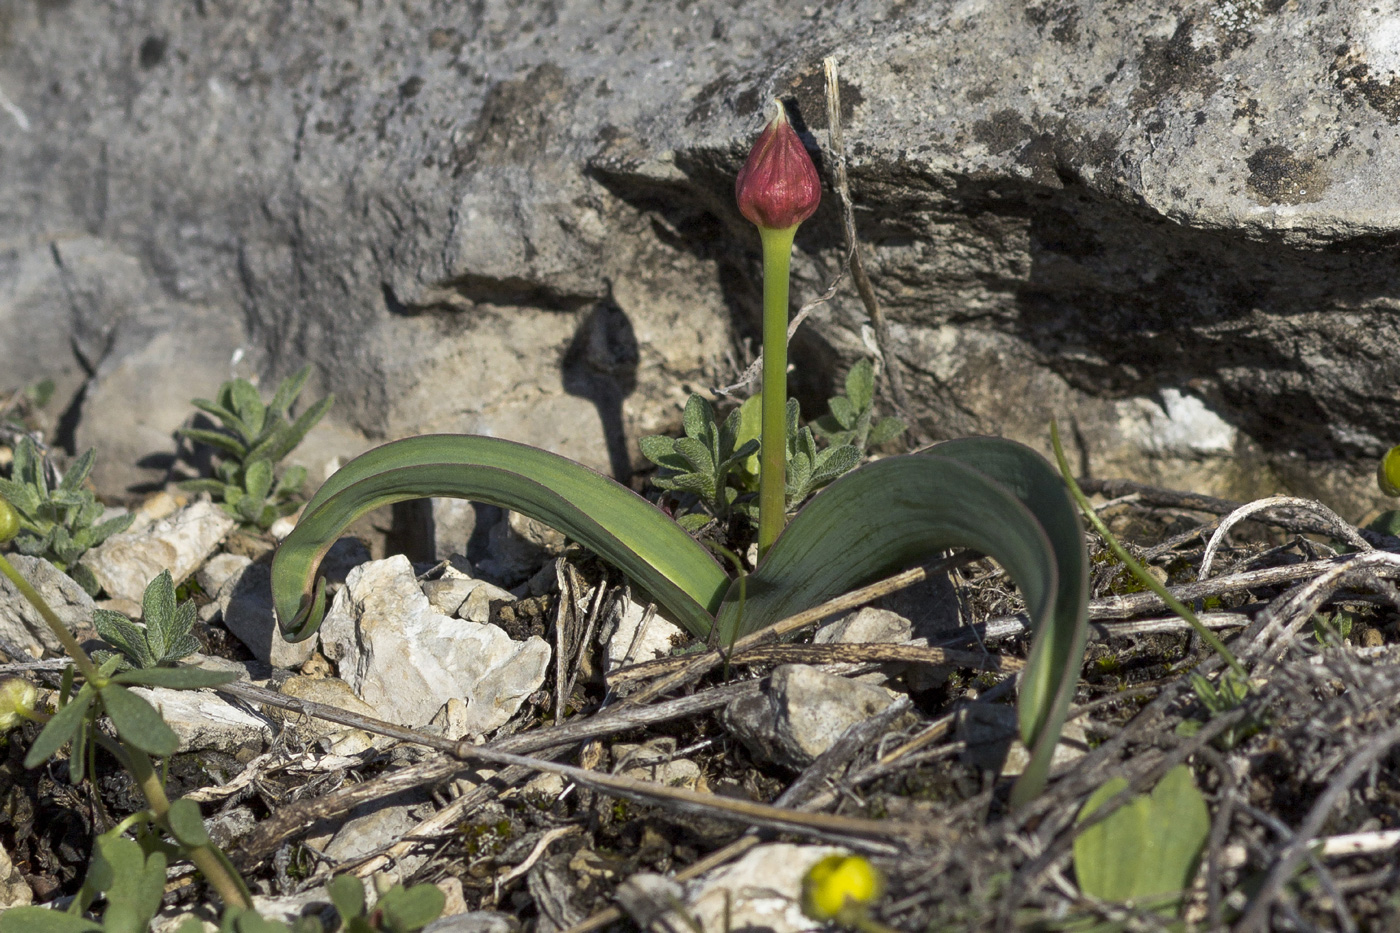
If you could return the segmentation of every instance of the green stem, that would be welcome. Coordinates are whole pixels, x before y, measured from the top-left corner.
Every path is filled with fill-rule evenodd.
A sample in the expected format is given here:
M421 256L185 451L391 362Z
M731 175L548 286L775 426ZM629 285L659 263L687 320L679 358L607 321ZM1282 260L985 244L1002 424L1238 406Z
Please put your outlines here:
M763 250L764 295L762 338L763 349L758 548L760 560L784 528L786 514L785 477L786 451L786 396L787 340L790 255L796 230L795 226L785 229L759 228Z
M1059 468L1072 496L1089 522L1105 541L1114 555L1123 563L1132 576L1163 600L1167 607L1193 627L1207 645L1212 648L1244 683L1248 684L1248 673L1218 637L1201 623L1193 611L1178 600L1155 578L1148 573L1122 546L1100 518L1074 479L1060 440L1056 423L1051 422L1052 446Z
M49 626L86 680L100 687L100 678L95 666L66 626L57 616L38 592L13 566L4 555L0 553L0 570L37 610Z
M0 570L39 612L54 632L86 680L100 687L104 681L93 662L37 590L0 553ZM171 805L149 755L124 743L119 743L99 734L99 741L112 752L133 776L144 795L154 818L169 832L167 817ZM221 855L210 846L181 846L183 850L226 904L248 908L252 906L249 892L241 879L234 873ZM46 722L50 717L35 711L29 718Z
M181 849L215 890L225 905L250 908L252 904L247 888L237 876L230 872L217 852L210 846L189 846L181 845ZM144 752L123 743L125 754L125 764L145 796L154 819L173 837L168 822L170 803L161 780L149 756Z

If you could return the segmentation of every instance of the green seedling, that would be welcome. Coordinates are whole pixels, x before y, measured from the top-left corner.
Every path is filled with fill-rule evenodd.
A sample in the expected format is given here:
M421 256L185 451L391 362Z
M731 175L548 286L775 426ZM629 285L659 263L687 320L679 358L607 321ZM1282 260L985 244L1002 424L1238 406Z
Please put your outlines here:
M949 549L966 547L999 561L1024 598L1034 637L1018 700L1020 735L1032 752L1030 764L1012 789L1011 803L1018 808L1039 793L1047 781L1050 759L1077 685L1087 630L1087 557L1077 511L1061 479L1039 453L1001 438L964 438L864 465L834 480L787 522L787 491L809 490L836 468L834 453L824 461L804 434L790 447L785 381L788 259L797 225L815 210L821 185L796 133L781 114L762 134L736 186L741 211L759 226L764 251L764 367L760 445L758 564L751 574L731 574L677 522L630 490L572 461L545 451L491 437L434 435L398 440L363 454L332 476L306 505L295 529L280 545L271 567L274 601L282 635L295 642L314 635L326 612L326 589L317 571L324 555L349 522L373 508L416 498L447 496L472 499L521 512L560 530L619 568L697 638L723 644ZM744 447L737 433L731 449L696 419L685 440L652 451L662 458L681 452L670 465L678 473L699 474L708 457L719 465ZM807 458L807 470L785 479L788 456ZM721 503L717 470L713 505Z
M1190 887L1210 831L1210 813L1188 767L1180 764L1166 773L1150 794L1137 795L1099 821L1081 830L1073 842L1073 863L1080 890L1087 896L1150 910L1168 917L1178 914L1184 893ZM1125 791L1129 783L1121 777L1109 780L1090 796L1076 817L1076 824L1083 824L1110 800Z
M758 442L753 440L737 444L741 415L737 408L722 423L718 423L713 406L700 395L692 395L686 405L683 421L685 436L678 439L662 436L645 436L638 441L642 453L662 470L652 482L659 489L677 494L681 502L677 520L686 531L696 532L713 518L725 523L741 490L729 480L733 471L758 449ZM689 511L697 505L704 508L705 512Z
M142 624L134 623L121 613L99 608L94 611L93 624L101 637L120 652L123 667L146 669L167 666L200 650L201 646L193 631L196 615L195 603L189 599L177 605L174 583L169 571L164 571L147 585L144 593ZM106 660L99 654L98 661Z
M301 489L307 476L304 467L292 466L276 477L276 465L302 441L333 404L334 396L327 396L292 421L287 416L309 377L312 368L308 365L279 384L271 402L265 404L254 386L242 378L222 383L216 400L196 399L191 404L221 421L222 430L194 428L180 429L181 436L214 448L222 455L215 468L217 477L190 480L180 484L185 490L211 493L225 511L245 526L266 531L277 518L293 513L299 506Z
M11 479L0 479L0 496L12 506L18 518L19 532L14 539L15 548L22 554L47 559L58 569L68 574L92 596L100 592L100 586L89 570L77 561L90 549L129 527L134 517L128 514L102 521L105 508L84 484L95 462L95 451L89 450L77 459L55 486L50 483L48 466L31 438L25 437L15 447Z
M829 399L829 414L818 419L813 426L816 433L833 446L852 445L863 455L872 447L877 447L894 439L908 428L901 419L894 417L874 418L874 366L872 360L864 359L856 363L848 373L845 384L846 394Z
M1228 669L1214 682L1194 672L1190 675L1190 682L1204 712L1204 720L1186 719L1179 723L1173 731L1184 737L1191 737L1198 733L1206 721L1219 715L1230 712L1242 705L1249 695L1249 683ZM1217 747L1227 751L1236 747L1263 729L1266 723L1257 716L1251 714L1221 733L1215 740Z

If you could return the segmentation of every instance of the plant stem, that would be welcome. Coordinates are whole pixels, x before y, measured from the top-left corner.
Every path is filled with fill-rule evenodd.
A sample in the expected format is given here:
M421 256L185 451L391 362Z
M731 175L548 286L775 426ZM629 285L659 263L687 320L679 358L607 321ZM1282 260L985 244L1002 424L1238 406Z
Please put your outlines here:
M181 844L181 849L215 890L226 906L252 907L248 892L241 880L231 874L211 846L189 846ZM152 815L166 832L170 832L168 818L170 803L160 779L149 756L144 752L123 743L125 764L132 774L148 803Z
M93 662L37 590L0 553L0 570L38 611L54 632L86 680L99 687L104 681ZM100 740L130 772L140 788L155 819L169 832L167 818L171 805L149 755L125 743L113 741L104 736L98 736ZM211 846L182 846L182 850L202 873L226 905L252 907L248 889ZM51 718L37 712L29 717L39 721L46 721Z
M4 555L0 554L0 570L37 610L49 626L86 680L96 685L100 679L95 666L63 622L57 616L38 592L13 566Z
M1216 652L1229 667L1244 683L1248 684L1248 673L1220 639L1201 622L1193 611L1178 600L1134 558L1123 547L1101 519L1075 480L1061 443L1056 422L1051 422L1052 447L1061 473L1071 495L1092 527L1098 532L1110 549L1134 578L1163 600L1167 607L1192 626L1205 643Z
M789 268L792 245L797 226L784 229L759 228L763 254L764 290L762 337L763 349L758 548L760 560L782 530L785 523L786 499L785 493L787 330L789 306Z

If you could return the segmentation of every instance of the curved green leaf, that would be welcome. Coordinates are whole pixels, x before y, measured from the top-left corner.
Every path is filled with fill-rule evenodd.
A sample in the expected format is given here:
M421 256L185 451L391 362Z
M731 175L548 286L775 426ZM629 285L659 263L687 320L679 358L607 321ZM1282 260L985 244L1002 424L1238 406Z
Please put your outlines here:
M42 907L25 906L11 908L0 914L0 933L102 933L102 925L82 917Z
M1018 712L1021 737L1031 752L1031 759L1011 799L1016 807L1033 797L1047 780L1054 749L1078 683L1087 635L1087 604L1089 597L1088 559L1079 512L1061 477L1040 454L1021 444L995 437L972 437L943 442L926 452L955 459L994 479L1015 495L1035 516L1051 542L1058 573L1058 589L1054 607L1048 619L1031 618L1035 638L1019 688Z
M283 636L292 642L306 639L318 629L325 611L324 583L317 585L316 573L323 556L350 521L372 509L400 501L429 497L465 498L512 509L551 525L598 553L651 593L660 605L697 636L705 637L730 579L711 555L657 508L624 487L583 466L554 454L503 439L460 435L429 435L392 442L361 455L332 476L308 503L297 526L279 547L271 567L274 602Z
M997 560L1021 589L1036 638L1021 689L1020 729L1032 753L1032 760L1012 794L1013 806L1026 802L1044 786L1053 749L1076 684L1084 643L1087 600L1087 560L1077 513L1057 474L1041 456L1025 446L999 438L969 438L937 445L917 455L887 458L850 472L819 494L792 520L747 582L744 600L732 586L718 617L720 640L726 642L953 547L971 548Z
M53 755L78 732L89 709L96 698L96 690L85 684L71 701L57 710L31 746L24 760L25 768L33 768Z
M126 671L112 676L112 682L130 685L153 686L186 690L217 687L239 679L235 672L210 670L191 667L154 667L145 669Z

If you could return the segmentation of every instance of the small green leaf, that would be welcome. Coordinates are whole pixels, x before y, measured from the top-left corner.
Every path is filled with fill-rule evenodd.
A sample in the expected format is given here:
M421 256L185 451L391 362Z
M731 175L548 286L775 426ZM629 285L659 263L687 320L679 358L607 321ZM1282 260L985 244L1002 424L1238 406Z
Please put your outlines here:
M195 848L211 845L212 841L207 832L198 805L187 798L178 798L170 803L167 819L171 831L180 844L189 848Z
M675 450L675 439L662 435L650 435L639 438L639 447L643 455L649 460L658 466L679 471L685 471L691 468L688 464Z
M689 438L700 440L708 438L715 427L716 416L713 407L708 400L697 394L692 394L686 404L683 416L683 426L685 435Z
M856 412L864 411L870 408L873 402L874 392L874 368L872 360L866 358L857 362L848 373L846 381L846 394Z
M906 430L906 426L902 420L896 417L887 417L880 420L873 425L867 437L867 447L877 447L894 439Z
M89 475L95 462L96 449L89 449L80 456L72 465L64 476L59 485L58 491L78 490Z
M1076 837L1073 847L1075 871L1081 890L1088 895L1115 902L1141 901L1163 895L1176 895L1190 887L1210 831L1210 813L1188 767L1180 764L1166 773L1149 795L1139 795ZM1075 822L1082 822L1128 785L1123 778L1113 778L1088 798Z
M197 443L205 444L233 457L241 459L248 449L245 444L223 432L196 428L180 429L177 433Z
M701 441L691 437L683 437L675 441L675 449L689 464L689 471L713 477L715 469L715 463L707 446Z
M139 667L149 667L155 665L155 658L151 655L144 632L122 614L110 610L100 609L94 610L93 625L101 637L120 652L133 664Z
M141 750L162 757L168 757L178 750L179 742L178 737L152 705L120 684L113 682L100 690L103 706L120 738Z
M298 371L282 380L268 405L268 411L275 417L280 417L286 414L302 391L312 371L312 366L308 363Z
M33 768L51 757L66 743L73 739L78 732L88 711L95 699L97 693L88 685L84 685L70 702L60 708L49 721L31 746L24 760L25 768Z
M381 911L385 926L394 933L412 933L437 919L445 906L445 896L441 890L430 884L419 884L407 889L396 885L382 897L377 906L377 910Z
M363 881L352 875L338 875L327 884L326 889L332 902L343 921L347 921L349 918L364 915L365 895Z
M256 500L260 503L265 500L273 485L273 471L272 464L266 460L259 459L245 465L245 475L244 486L249 498Z
M854 426L860 414L849 398L841 396L830 398L829 405L831 415L841 427L849 430Z

